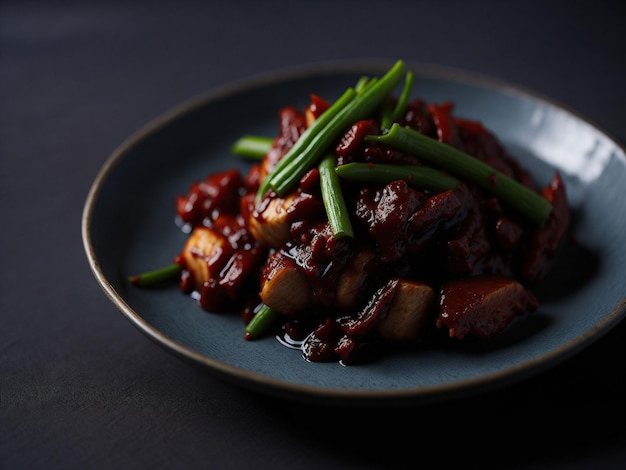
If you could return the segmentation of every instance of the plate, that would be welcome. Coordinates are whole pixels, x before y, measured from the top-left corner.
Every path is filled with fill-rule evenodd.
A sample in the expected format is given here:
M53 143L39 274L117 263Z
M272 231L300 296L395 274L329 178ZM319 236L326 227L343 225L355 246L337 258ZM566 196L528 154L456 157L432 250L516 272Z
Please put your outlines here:
M322 404L355 405L419 404L476 393L519 381L558 364L601 337L625 316L626 246L618 242L626 225L626 204L622 189L626 176L625 151L614 139L573 111L515 85L453 69L426 64L404 63L415 75L413 96L432 102L454 101L456 115L484 122L541 185L546 184L558 168L565 182L572 211L572 235L539 291L539 310L516 321L489 342L461 344L453 348L426 348L381 358L376 363L345 367L337 363L309 363L295 350L288 349L272 337L245 342L243 321L238 313L220 314L203 311L196 302L177 288L141 289L128 285L127 276L170 264L188 237L174 224L175 197L188 191L190 184L214 172L236 167L246 170L248 163L231 155L230 146L241 134L277 135L279 109L287 104L304 108L312 92L332 101L363 75L380 76L394 64L383 60L316 64L286 69L241 81L196 97L147 124L119 146L104 164L87 195L82 221L82 234L86 255L94 276L114 306L144 334L180 358L232 384L276 397Z

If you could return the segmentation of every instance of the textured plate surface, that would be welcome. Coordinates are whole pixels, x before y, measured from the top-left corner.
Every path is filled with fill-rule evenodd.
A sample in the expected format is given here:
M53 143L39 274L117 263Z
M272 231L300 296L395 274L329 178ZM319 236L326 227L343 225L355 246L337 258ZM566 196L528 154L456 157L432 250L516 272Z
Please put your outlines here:
M555 365L602 336L624 316L626 309L626 245L620 242L626 223L625 197L626 163L624 149L597 127L568 109L515 86L461 71L420 64L405 64L415 73L414 95L430 102L454 101L455 115L484 122L541 185L546 184L558 168L566 184L573 215L572 230L578 243L568 243L538 293L540 310L521 319L492 341L450 349L431 348L383 358L372 364L347 367L336 364L306 363L297 351L287 349L272 338L251 342L243 340L244 326L238 314L208 314L175 287L163 289L137 289L126 283L127 276L172 263L173 256L180 252L186 237L174 223L174 198L187 192L190 184L216 171L247 165L230 154L230 146L241 134L276 135L278 110L285 105L306 106L311 92L332 100L364 74L372 76L384 73L392 62L323 63L281 71L237 83L196 98L154 120L122 143L107 161L91 187L83 213L82 234L87 257L96 279L110 300L144 334L174 354L237 386L290 399L332 404L381 405L428 402L489 389L523 379Z

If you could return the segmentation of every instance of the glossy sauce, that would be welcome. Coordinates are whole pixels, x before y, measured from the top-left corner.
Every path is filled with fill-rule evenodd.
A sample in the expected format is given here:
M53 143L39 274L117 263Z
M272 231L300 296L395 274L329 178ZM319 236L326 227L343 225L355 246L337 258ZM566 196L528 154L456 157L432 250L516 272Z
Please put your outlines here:
M400 279L413 279L430 285L439 296L439 306L432 311L431 329L448 328L452 337L473 334L486 339L503 329L513 316L538 308L530 289L545 274L547 262L556 254L570 222L565 189L558 173L542 194L555 208L544 227L530 225L498 200L477 187L462 183L457 189L438 193L417 190L401 179L384 184L341 183L355 230L355 238L335 239L326 220L319 187L319 172L314 168L303 177L287 210L289 240L279 248L269 248L256 241L247 226L252 217L262 224L261 215L276 194L255 201L255 194L260 182L307 128L307 117L316 117L328 107L328 102L313 94L310 106L303 112L288 106L279 112L278 134L263 162L252 166L244 177L236 169L214 174L191 186L189 193L176 199L177 216L189 227L208 226L226 235L233 253L212 279L198 287L183 268L181 290L198 295L201 307L210 312L239 306L244 323L251 321L262 285L287 265L293 266L306 277L311 295L306 308L296 314L285 315L275 333L283 345L301 350L305 359L312 362L338 361L346 365L360 363L367 349L386 345L377 335L377 326L385 317ZM455 117L452 103L437 105L414 99L399 122L468 153L534 190L532 178L481 123ZM354 162L420 165L419 158L364 139L368 135L382 132L375 118L355 122L336 143L337 164ZM354 266L353 261L366 249L375 253L374 258L358 268L365 281L351 308L339 308L338 285ZM476 315L495 296L502 296L502 309Z

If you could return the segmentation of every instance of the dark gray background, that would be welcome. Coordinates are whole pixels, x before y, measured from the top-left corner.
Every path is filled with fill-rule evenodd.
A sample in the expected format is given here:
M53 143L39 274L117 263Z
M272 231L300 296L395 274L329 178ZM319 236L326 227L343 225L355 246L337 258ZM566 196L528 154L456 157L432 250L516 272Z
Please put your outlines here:
M553 370L501 391L429 407L398 410L346 410L287 404L233 388L181 362L142 335L108 302L88 268L80 235L80 217L87 192L100 167L120 142L153 118L185 100L232 81L289 66L336 59L387 58L447 65L510 81L556 100L586 117L622 143L626 142L626 91L625 12L619 1L329 1L147 1L39 2L3 0L0 4L0 195L1 199L0 338L0 467L8 469L69 468L219 468L323 469L444 468L466 465L478 468L624 468L626 464L624 322L593 346Z

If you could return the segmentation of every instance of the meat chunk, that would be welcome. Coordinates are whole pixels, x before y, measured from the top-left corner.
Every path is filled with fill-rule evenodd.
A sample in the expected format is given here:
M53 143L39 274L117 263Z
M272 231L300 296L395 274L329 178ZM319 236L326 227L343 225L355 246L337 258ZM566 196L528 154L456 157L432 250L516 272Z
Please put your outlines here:
M176 211L180 221L190 229L201 225L210 226L218 215L225 214L235 214L239 206L239 191L243 183L242 177L239 171L235 169L229 170L209 175L206 179L192 184L187 195L176 197Z
M484 339L488 339L503 330L515 317L528 311L536 310L538 303L534 295L515 280L507 277L486 275L482 276L462 278L449 281L442 285L440 299L440 310L436 323L438 328L449 327L449 336L461 339L467 335L471 335Z
M288 216L288 212L296 197L294 193L283 198L279 197L264 198L250 215L248 225L250 231L256 240L267 247L278 248L288 241L290 237L290 222Z
M386 316L378 326L378 332L382 338L393 340L414 340L420 337L433 317L433 309L435 297L434 290L428 285L414 281L400 280L397 287L392 301Z
M270 307L284 314L295 314L309 307L312 299L313 292L311 287L305 274L300 271L293 260L285 255L282 251L278 251L270 258L262 276L263 280L261 288L260 296L263 302Z
M339 309L345 311L354 309L362 293L363 288L367 281L369 274L369 265L376 260L376 254L374 249L370 247L365 247L358 251L338 277L336 295L336 304Z
M202 226L199 226L194 229L183 248L182 257L185 267L189 272L193 280L194 288L199 289L212 278L216 278L221 270L230 258L234 251L228 239L219 231Z
M301 191L295 191L283 197L272 195L267 196L255 205L248 215L248 229L257 241L264 246L271 248L279 248L286 244L293 236L292 230L296 222L316 220L324 212L323 202L318 196Z

